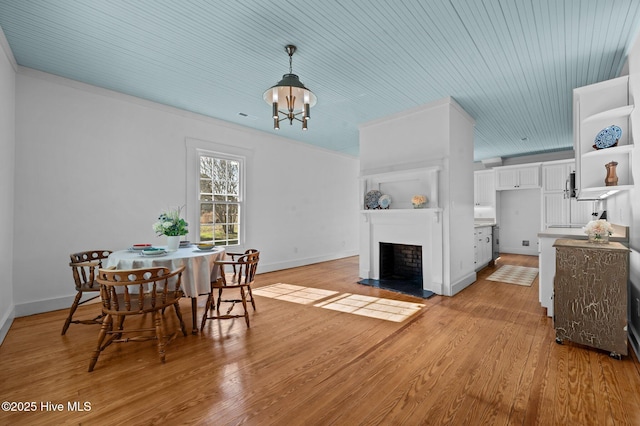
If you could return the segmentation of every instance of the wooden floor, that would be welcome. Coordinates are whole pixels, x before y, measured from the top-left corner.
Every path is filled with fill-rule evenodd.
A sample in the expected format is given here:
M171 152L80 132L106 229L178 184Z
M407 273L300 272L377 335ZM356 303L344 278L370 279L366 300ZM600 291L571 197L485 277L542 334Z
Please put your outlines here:
M243 319L209 322L203 334L177 337L167 349L167 363L160 364L153 342L119 344L108 347L91 374L87 372L90 356L97 340L98 326L72 325L65 336L60 335L66 312L59 311L15 319L0 349L0 393L2 401L35 402L36 412L0 412L0 425L105 424L168 424L339 425L378 424L391 425L443 424L464 425L640 425L640 365L633 354L619 362L602 352L569 344L557 345L551 323L538 303L538 282L528 287L485 280L497 267L489 267L479 273L478 281L454 297L434 296L427 301L358 284L358 258L351 258L257 276L258 286L282 283L423 303L427 306L404 322L398 323L257 296L258 311L251 315L251 329L247 330ZM537 257L505 255L497 263L537 267ZM82 307L81 314L88 318L100 309L98 304ZM184 299L183 312L190 328L190 300ZM68 404L77 402L85 411L70 410ZM46 403L62 404L62 411L53 411ZM205 297L199 298L199 310L203 309ZM174 316L169 310L165 315L170 321Z

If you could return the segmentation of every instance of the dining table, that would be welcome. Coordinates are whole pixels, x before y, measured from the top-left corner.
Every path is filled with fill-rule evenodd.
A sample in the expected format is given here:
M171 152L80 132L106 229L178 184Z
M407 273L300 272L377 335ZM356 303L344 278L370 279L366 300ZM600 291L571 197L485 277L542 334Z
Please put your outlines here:
M104 263L105 267L114 267L118 269L132 269L156 267L165 267L171 270L184 266L186 267L182 275L181 285L184 295L191 298L192 316L192 334L198 334L197 319L197 297L202 294L210 293L211 289L210 284L213 279L217 279L220 275L220 267L214 262L225 259L225 250L221 247L214 247L209 250L201 250L194 246L183 246L174 251L167 251L161 254L145 255L142 250L132 248L112 252ZM153 246L165 250L167 246Z

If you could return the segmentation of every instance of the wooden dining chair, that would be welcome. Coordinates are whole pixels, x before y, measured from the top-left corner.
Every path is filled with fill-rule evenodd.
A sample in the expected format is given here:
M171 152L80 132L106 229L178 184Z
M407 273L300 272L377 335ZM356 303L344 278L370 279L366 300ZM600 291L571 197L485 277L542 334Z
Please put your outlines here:
M100 289L104 316L99 334L97 346L92 355L88 371L92 372L101 352L112 343L121 343L151 340L157 340L158 351L161 362L165 363L165 346L176 337L177 331L171 334L166 333L163 316L165 308L173 306L183 335L187 335L186 329L179 306L179 301L183 294L181 287L181 276L186 267L182 266L173 271L163 267L121 270L111 269L100 269L96 280L100 285ZM143 327L144 318L140 319L140 328L124 329L125 318L136 315L143 316L151 312L151 327ZM134 337L122 337L132 333Z
M112 252L108 250L92 250L70 254L71 261L69 265L72 269L73 278L75 283L76 293L75 298L63 327L61 335L65 335L71 323L88 324L101 324L102 313L93 319L87 320L73 320L73 316L79 305L83 304L100 296L100 286L95 281L95 276L98 269L102 267L102 260L107 258ZM81 300L85 293L93 293L93 296L82 301Z
M207 300L205 309L201 323L201 332L204 328L207 319L228 319L244 317L247 327L250 328L250 321L247 308L247 301L250 301L255 312L255 304L251 290L251 286L254 282L259 260L259 250L251 249L242 254L236 253L227 253L232 259L214 262L220 269L220 277L211 282L211 288ZM223 299L223 291L232 289L238 289L240 293L240 299ZM231 314L236 303L242 303L243 309L243 313L239 314ZM220 307L222 302L231 304L224 314L220 312ZM218 297L216 302L214 295L217 291Z
M257 268L257 261L259 261L259 250L255 249L248 249L243 253L238 253L226 252L225 254L230 257L232 261L235 261L242 256L252 254L256 254L256 270L252 271L255 276ZM225 278L228 278L230 282L234 282L233 281L237 275L236 268L231 267L231 270L224 270L221 266L221 274L225 272ZM251 287L251 285L247 285L247 302L250 302L254 311L256 309ZM217 305L219 306L220 301Z

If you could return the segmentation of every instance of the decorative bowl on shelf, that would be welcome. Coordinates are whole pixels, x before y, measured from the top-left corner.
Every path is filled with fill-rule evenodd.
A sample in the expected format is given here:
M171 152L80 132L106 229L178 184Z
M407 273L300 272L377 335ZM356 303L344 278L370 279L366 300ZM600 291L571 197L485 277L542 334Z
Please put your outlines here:
M380 197L378 201L380 208L384 209L388 209L391 203L391 198L390 196L385 194Z
M622 134L622 129L618 126L612 125L601 130L597 135L594 142L593 148L598 150L612 147L617 146L619 140Z
M378 190L370 190L365 196L364 204L366 209L380 209L379 200L382 195L382 193Z

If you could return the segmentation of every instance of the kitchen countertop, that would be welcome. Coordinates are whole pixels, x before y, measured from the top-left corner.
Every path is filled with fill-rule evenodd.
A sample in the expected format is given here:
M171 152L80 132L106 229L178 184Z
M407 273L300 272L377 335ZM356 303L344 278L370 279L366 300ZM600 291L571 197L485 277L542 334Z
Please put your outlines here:
M557 227L551 227L553 228L548 228L538 233L538 237L557 238L563 238L583 240L588 240L587 236L582 228L569 227L565 228ZM629 238L628 231L628 227L612 224L615 232L609 237L610 241L623 242L628 242Z
M553 246L554 247L584 248L590 249L597 248L605 248L609 250L613 250L629 252L630 250L622 244L618 243L602 244L595 244L586 242L582 240L572 239L557 239Z
M491 226L495 226L496 224L495 220L493 219L487 220L479 219L475 219L474 222L474 228L484 227Z

